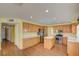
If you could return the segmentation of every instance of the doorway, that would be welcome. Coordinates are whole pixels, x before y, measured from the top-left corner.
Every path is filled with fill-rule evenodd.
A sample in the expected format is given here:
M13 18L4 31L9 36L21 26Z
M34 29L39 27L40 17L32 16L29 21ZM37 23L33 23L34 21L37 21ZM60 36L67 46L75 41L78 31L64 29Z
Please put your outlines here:
M3 50L8 47L9 47L10 44L15 44L15 25L14 24L2 23L1 26L1 49Z

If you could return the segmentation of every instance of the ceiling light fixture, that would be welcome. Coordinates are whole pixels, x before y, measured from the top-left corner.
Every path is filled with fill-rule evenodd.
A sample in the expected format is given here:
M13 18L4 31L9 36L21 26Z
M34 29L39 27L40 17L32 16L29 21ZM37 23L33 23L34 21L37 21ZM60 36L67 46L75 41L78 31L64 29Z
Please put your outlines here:
M48 13L48 10L45 10L46 13Z

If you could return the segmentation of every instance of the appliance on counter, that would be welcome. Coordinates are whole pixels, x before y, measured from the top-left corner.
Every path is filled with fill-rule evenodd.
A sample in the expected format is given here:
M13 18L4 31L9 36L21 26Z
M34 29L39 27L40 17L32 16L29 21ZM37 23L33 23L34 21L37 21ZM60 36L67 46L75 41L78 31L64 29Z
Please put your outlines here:
M44 29L38 29L38 33L37 33L40 37L40 42L43 43L44 43Z
M62 33L64 32L62 30L58 30L56 36L55 35L56 41L57 43L61 43L63 35Z

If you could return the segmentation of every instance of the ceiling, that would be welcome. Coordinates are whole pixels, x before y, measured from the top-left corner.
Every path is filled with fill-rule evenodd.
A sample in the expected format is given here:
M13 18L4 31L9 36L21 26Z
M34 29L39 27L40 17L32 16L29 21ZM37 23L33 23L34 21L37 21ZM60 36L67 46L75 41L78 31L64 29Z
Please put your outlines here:
M0 17L4 17L3 16L8 18L9 17L15 18L16 17L22 18L29 21L41 24L42 24L46 25L45 24L49 25L57 23L68 22L70 22L74 17L78 17L79 13L79 4L77 3L18 3L20 4L13 3L15 4L11 3L0 3ZM45 12L45 10L48 10L48 13ZM32 16L32 18L29 17Z

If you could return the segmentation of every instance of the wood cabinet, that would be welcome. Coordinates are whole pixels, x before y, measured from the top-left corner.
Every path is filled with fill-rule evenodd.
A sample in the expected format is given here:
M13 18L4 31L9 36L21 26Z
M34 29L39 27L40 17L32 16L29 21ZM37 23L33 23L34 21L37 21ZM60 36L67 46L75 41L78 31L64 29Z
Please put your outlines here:
M66 33L76 33L77 27L77 23L73 23L71 24L63 25L59 25L53 26L54 31L57 30L61 30Z
M79 42L71 42L69 41L67 45L67 52L69 56L79 56Z
M23 41L23 49L31 47L39 43L40 43L40 37L36 37L32 38L24 38Z
M33 25L32 24L28 24L28 30L29 32L33 32L34 28L33 30Z
M38 30L40 27L40 26L32 24L32 30L38 32Z
M62 44L67 46L67 39L68 41L67 37L63 37L62 42Z
M62 30L64 32L71 32L71 25L69 24L67 25L61 25L53 26L54 31L57 30Z
M71 30L72 28L72 33L74 33L75 34L77 29L77 25L78 24L74 23L70 25L72 26Z
M39 25L32 24L24 22L23 23L23 30L27 30L29 32L38 32L38 29L42 29L43 27Z
M53 47L55 46L55 38L44 38L44 48L49 49L49 50Z

